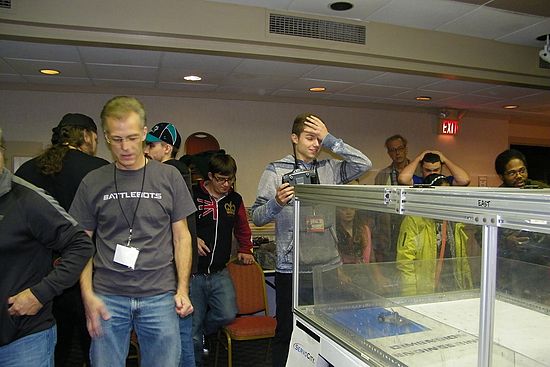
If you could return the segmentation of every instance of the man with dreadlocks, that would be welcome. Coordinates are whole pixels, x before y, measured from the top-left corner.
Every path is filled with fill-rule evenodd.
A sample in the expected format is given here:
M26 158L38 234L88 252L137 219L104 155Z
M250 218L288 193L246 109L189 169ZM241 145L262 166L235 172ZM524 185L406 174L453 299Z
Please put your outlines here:
M68 113L62 118L57 127L52 129L52 145L39 155L31 160L26 162L17 170L16 175L45 190L57 200L64 209L68 211L81 181L89 172L109 163L105 160L95 156L97 145L97 127L92 118L83 114L75 113ZM79 337L75 342L79 342L83 353L82 358L87 362L90 338L86 328L85 313L83 307L78 282L54 299L53 312L57 322L58 339L55 351L55 366L62 366L67 365L75 328ZM63 259L57 259L54 264L58 263Z

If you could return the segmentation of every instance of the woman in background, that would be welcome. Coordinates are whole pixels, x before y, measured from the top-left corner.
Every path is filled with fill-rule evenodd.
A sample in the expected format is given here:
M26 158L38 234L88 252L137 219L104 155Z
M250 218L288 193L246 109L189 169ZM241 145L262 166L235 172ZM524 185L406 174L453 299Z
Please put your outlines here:
M336 230L338 241L338 248L343 264L364 263L375 262L374 249L373 251L371 231L367 220L358 215L356 209L345 207L338 207L336 211Z

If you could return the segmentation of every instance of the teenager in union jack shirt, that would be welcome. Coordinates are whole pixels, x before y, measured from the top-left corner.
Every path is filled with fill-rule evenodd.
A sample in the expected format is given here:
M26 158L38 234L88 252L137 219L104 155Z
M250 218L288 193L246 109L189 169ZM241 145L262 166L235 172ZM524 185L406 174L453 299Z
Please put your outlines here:
M249 226L244 203L241 195L233 190L233 186L237 169L235 161L229 154L216 154L209 160L208 178L193 188L193 195L197 211L197 229L199 260L197 272L193 274L191 281L191 301L194 306L193 321L193 338L195 353L196 366L202 366L203 335L213 334L220 327L234 320L237 313L237 309L233 285L225 266L231 255L232 239L233 233L239 244L238 259L245 264L252 264L254 260L252 253L251 231Z

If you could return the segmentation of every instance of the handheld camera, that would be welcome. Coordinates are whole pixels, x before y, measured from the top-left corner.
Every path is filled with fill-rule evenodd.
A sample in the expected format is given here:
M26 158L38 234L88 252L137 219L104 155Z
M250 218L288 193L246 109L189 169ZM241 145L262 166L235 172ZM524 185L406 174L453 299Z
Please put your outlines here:
M317 177L317 173L314 171L301 169L297 169L283 175L282 179L282 183L288 183L293 186L299 184L314 184L318 183Z

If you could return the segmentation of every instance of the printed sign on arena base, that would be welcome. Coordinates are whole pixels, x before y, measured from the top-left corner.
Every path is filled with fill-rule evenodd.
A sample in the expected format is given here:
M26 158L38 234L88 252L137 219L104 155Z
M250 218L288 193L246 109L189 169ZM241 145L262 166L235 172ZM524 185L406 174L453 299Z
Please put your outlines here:
M286 366L289 367L293 367L316 366L320 349L320 343L298 327L294 327L291 340L288 358Z

